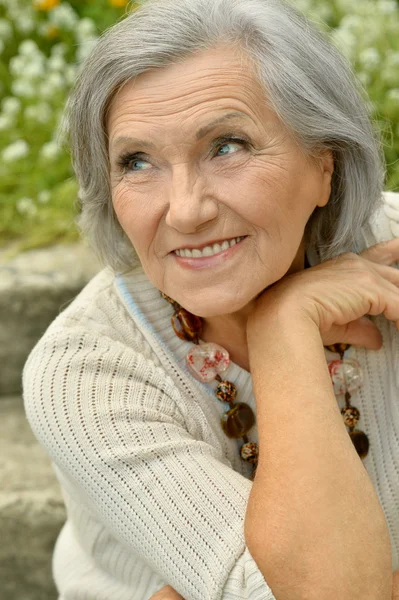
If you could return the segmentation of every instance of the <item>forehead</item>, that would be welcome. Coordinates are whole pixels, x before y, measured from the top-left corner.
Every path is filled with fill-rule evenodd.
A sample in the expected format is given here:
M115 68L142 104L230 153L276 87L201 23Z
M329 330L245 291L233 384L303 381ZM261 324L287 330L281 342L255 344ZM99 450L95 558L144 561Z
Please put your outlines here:
M213 112L222 110L239 110L254 118L262 119L266 105L264 92L253 73L253 69L248 58L241 52L234 48L224 47L205 51L172 65L144 73L122 87L113 99L110 106L107 125L110 133L115 128L126 126L126 120L133 121L138 124L156 120L160 123L169 124L172 117L180 118L189 123L193 120L197 121Z

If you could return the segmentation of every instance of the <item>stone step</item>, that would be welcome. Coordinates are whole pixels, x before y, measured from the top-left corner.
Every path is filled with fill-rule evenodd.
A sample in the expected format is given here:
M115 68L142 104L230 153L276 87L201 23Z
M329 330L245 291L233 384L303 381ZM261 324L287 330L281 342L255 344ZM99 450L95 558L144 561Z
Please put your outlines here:
M33 435L25 416L22 399L18 396L2 398L0 402L0 478L1 482L0 501L0 600L57 600L58 596L51 576L51 561L54 544L66 517L61 492L48 457Z
M91 250L81 242L25 252L11 258L5 250L0 253L0 395L15 394L21 392L21 370L30 351L55 317L68 305L101 267Z

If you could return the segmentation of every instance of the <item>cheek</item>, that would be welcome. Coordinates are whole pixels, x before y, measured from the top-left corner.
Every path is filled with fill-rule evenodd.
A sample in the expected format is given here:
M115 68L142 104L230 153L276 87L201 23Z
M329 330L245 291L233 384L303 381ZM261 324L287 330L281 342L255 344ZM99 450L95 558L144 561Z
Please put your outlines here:
M143 193L133 193L129 185L121 185L113 191L112 196L113 205L116 215L121 226L138 252L146 245L150 244L155 227L158 219L153 203L148 201L148 194Z

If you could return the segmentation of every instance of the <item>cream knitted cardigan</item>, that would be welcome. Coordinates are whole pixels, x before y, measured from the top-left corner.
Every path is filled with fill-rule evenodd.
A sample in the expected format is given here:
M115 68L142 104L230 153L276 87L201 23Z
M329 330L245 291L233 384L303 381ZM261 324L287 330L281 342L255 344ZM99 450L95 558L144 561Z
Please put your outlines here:
M168 582L187 600L274 600L274 596L246 547L243 530L247 501L251 489L250 468L239 459L240 440L227 439L220 426L220 418L226 407L213 396L214 384L201 384L190 376L184 364L184 356L191 344L178 339L169 323L173 309L161 296L140 268L117 278L107 268L94 278L64 312L52 324L29 356L23 375L26 415L36 436L50 456L63 491L68 517L57 541L53 562L54 577L62 600L145 600ZM359 428L368 434L371 446L364 464L378 494L388 523L392 546L392 570L399 569L399 334L392 323L380 316L374 318L385 340L380 351L351 348L346 355L358 359L364 371L364 385L352 400L362 413ZM384 194L385 202L362 237L364 247L399 235L399 195ZM239 401L247 403L257 412L249 373L233 363L226 374L239 390ZM256 424L248 437L258 442ZM308 252L311 265L318 261ZM326 350L326 359L337 357Z

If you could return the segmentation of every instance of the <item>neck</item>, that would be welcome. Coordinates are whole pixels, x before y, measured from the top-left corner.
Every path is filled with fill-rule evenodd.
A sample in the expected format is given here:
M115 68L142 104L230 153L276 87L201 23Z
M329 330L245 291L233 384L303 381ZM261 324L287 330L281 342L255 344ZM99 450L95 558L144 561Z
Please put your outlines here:
M254 307L256 298L238 312L203 319L203 326L201 335L201 339L206 342L213 342L225 348L228 352L232 361L249 372L250 370L248 354L248 349L246 333L248 316ZM305 260L305 254L302 242L296 257L286 275L302 270L308 266Z

